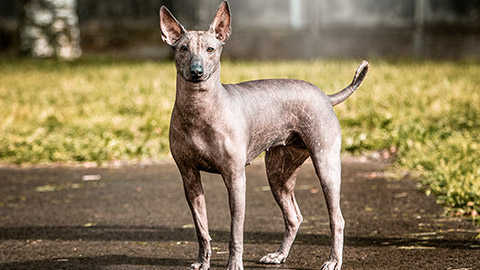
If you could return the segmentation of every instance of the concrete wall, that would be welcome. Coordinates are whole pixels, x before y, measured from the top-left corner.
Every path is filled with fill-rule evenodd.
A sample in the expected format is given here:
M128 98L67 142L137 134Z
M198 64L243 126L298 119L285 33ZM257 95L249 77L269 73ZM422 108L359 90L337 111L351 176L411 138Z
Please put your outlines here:
M384 56L395 57L399 56L463 58L480 56L480 1L418 0L403 1L389 0L337 0L327 1L305 0L265 1L245 0L231 2L234 15L234 31L228 52L237 57L246 57L253 52L261 58L275 57L281 52L281 58L340 57L377 57Z
M233 17L233 30L231 38L227 43L224 55L234 58L282 58L351 57L403 57L462 58L472 57L480 59L480 0L301 0L230 0ZM115 52L122 55L159 58L169 57L171 50L161 42L158 24L158 9L162 4L167 6L187 29L206 30L221 0L77 0L82 40L82 47L85 52ZM15 7L17 0L1 0L0 5L0 34L7 32L11 34L15 11L6 11ZM0 40L0 49L5 49L7 42Z

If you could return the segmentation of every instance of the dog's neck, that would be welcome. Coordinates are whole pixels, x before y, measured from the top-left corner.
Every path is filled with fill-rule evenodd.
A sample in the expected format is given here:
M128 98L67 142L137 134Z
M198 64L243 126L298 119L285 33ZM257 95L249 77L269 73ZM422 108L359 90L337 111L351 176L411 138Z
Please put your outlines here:
M218 69L206 80L197 82L189 81L182 77L180 73L177 72L175 109L185 117L199 120L200 115L207 118L217 113L223 105L222 101L226 91L220 81L220 70Z

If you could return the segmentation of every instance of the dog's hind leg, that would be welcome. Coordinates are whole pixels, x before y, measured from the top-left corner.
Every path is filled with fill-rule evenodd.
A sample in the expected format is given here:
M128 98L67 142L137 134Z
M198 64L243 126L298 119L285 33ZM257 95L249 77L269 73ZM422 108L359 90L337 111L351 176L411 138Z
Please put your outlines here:
M302 221L302 217L294 195L294 188L298 172L304 161L309 157L309 153L304 149L293 146L280 146L272 148L266 152L265 162L270 188L277 203L280 207L284 218L285 226L285 231L283 240L277 252L266 255L260 261L261 263L274 264L278 264L283 263L286 259L292 244L296 236L299 227Z
M339 136L330 141L332 143L321 148L313 148L311 151L311 156L317 175L320 180L327 206L330 221L331 239L332 243L329 260L322 265L321 270L340 270L342 265L342 259L344 236L344 229L345 223L341 212L340 203L341 171L341 163L340 154L341 138Z

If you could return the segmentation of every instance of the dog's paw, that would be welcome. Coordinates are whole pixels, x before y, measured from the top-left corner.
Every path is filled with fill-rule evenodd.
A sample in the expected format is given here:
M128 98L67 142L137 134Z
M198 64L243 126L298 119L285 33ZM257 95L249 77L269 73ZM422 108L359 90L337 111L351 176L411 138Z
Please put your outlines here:
M340 263L333 261L328 261L324 263L320 269L321 270L341 270L341 263Z
M242 261L239 262L230 262L227 267L227 270L244 270Z
M210 267L211 266L207 263L201 263L197 262L197 263L192 264L190 268L190 270L208 270Z
M280 264L285 262L287 256L279 252L274 252L276 253L270 253L263 257L260 261L260 263L269 264Z

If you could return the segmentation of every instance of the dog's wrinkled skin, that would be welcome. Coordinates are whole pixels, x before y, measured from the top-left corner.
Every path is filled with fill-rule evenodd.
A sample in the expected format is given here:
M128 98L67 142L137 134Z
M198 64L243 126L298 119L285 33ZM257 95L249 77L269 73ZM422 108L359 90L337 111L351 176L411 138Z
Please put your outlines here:
M199 171L220 173L227 188L231 217L228 269L243 269L242 259L243 249L243 231L245 211L245 191L246 186L245 167L262 152L266 151L265 159L269 184L274 197L281 209L285 220L285 232L283 241L277 252L266 255L260 262L277 264L285 261L303 218L294 197L294 187L300 166L310 156L322 186L328 209L332 238L332 246L329 259L320 269L341 269L344 232L344 222L340 208L340 158L341 138L340 127L332 107L348 98L360 85L368 69L368 63L364 61L357 71L353 81L349 86L335 95L328 96L313 84L297 80L261 80L225 85L220 84L220 57L223 45L231 33L231 18L228 4L225 0L220 6L208 31L186 31L163 5L160 10L160 24L163 40L174 49L177 74L176 98L171 118L170 135L171 152L182 176L186 198L192 213L199 244L198 261L192 265L192 269L208 269L210 265L211 250L205 200Z

